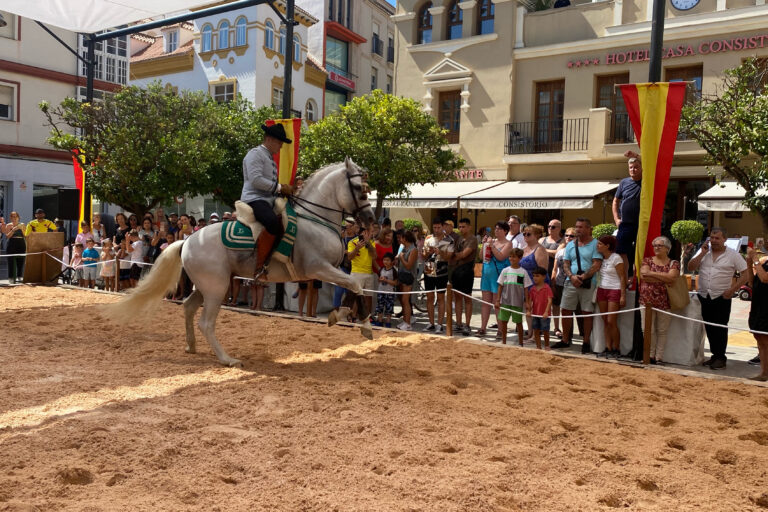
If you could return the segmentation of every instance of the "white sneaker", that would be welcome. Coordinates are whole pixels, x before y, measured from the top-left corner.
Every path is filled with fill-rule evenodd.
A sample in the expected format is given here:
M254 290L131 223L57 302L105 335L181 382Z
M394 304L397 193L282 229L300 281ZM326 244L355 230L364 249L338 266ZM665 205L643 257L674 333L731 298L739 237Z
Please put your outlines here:
M401 330L406 331L411 331L412 329L412 327L408 324L404 322L397 327Z
M434 332L437 333L435 334L443 332L443 327L441 324L437 324L436 323L435 328Z

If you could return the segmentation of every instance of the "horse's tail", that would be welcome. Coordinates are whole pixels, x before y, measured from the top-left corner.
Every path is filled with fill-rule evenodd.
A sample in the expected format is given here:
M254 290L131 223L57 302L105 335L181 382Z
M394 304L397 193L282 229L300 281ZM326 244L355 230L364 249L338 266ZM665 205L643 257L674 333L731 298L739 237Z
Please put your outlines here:
M182 269L181 252L184 240L179 240L168 246L157 259L148 275L140 281L137 287L132 290L121 301L107 306L115 314L111 317L120 320L126 320L134 318L150 309L153 302L158 300L167 294L175 290L180 278Z

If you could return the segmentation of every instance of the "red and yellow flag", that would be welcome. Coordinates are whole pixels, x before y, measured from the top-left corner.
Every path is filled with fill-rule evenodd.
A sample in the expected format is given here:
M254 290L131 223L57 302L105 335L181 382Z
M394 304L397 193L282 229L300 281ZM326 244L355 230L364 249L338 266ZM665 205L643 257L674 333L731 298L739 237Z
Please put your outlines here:
M672 82L670 83L648 83L620 85L625 104L639 145L643 171L640 204L640 212L635 253L635 261L638 269L644 256L652 256L651 241L660 235L666 194L669 182L681 112L685 97L687 82Z
M270 126L277 124L282 124L285 130L287 137L292 140L291 144L284 143L279 154L273 156L278 169L278 182L281 184L288 184L293 185L296 176L299 154L299 144L301 125L301 119L295 118L291 119L267 120L265 125Z
M82 166L85 162L84 156L76 148L73 152L73 166L75 185L79 192L79 201L78 208L79 214L78 225L78 233L82 233L82 222L85 221L91 224L91 196L87 188L85 176L85 172Z

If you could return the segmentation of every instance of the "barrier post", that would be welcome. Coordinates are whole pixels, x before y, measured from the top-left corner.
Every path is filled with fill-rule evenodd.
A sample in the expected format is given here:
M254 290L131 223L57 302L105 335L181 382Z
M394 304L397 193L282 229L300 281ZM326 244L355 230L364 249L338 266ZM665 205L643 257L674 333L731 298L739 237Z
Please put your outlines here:
M643 364L646 365L650 364L650 356L652 328L652 315L653 313L651 305L646 304L645 309L645 316L643 342Z
M449 282L446 286L445 308L446 318L446 333L449 337L453 335L452 321L453 307L453 295L452 286Z
M41 255L41 281L44 285L47 281L47 258L48 254L45 250Z
M114 281L114 290L115 292L119 292L119 259L117 255L115 256L114 267L114 274L115 272Z

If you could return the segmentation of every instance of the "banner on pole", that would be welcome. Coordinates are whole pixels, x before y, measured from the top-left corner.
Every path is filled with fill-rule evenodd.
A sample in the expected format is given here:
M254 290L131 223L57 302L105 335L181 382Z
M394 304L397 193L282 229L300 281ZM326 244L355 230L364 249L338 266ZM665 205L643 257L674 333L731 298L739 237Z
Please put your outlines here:
M680 115L685 98L687 82L624 84L619 86L639 145L642 165L642 178L638 232L635 250L635 262L639 269L643 257L653 255L651 243L661 232L661 225L679 126Z
M78 201L78 225L77 232L82 234L82 223L84 220L91 224L90 219L90 215L87 214L85 205L86 201L86 194L89 199L90 195L86 193L86 187L85 172L82 166L84 163L84 157L76 148L73 152L73 168L75 185L79 192Z
M277 124L282 124L285 130L287 137L292 140L291 144L284 143L279 154L273 156L278 169L278 183L294 185L297 169L299 154L299 144L301 125L301 119L295 118L292 119L267 120L265 125L270 126Z

